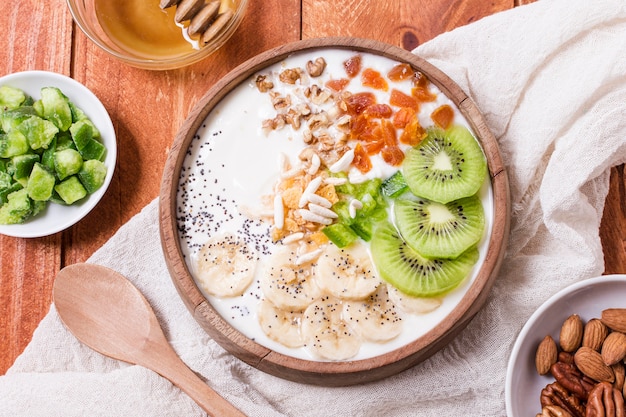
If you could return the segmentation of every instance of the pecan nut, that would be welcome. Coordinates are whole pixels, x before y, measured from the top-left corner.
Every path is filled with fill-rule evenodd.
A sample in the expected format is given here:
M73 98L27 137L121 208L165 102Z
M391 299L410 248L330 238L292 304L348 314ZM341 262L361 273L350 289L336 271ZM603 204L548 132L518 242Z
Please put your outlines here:
M550 406L545 406L542 408L542 412L536 415L536 417L573 417L571 413L561 407L557 406L552 406L548 405Z
M542 391L540 397L542 408L548 406L558 406L570 413L574 417L585 417L585 407L580 399L568 391L561 385L557 382L553 382L545 387Z
M572 363L557 361L549 370L559 384L582 401L586 400L589 394L597 382L586 376Z
M587 402L586 411L586 417L624 417L626 413L623 396L621 392L613 387L613 385L605 381L597 384L590 394Z

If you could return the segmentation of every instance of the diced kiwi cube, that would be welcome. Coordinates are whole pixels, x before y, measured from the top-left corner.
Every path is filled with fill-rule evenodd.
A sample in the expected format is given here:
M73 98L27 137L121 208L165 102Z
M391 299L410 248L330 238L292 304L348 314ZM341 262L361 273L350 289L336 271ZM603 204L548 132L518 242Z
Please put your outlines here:
M76 150L77 149L75 144L71 136L68 132L59 132L59 133L56 137L56 150L58 151L66 149L72 149Z
M100 188L103 184L105 180L107 172L106 165L101 161L93 159L91 160L84 161L82 168L78 173L78 177L88 193L91 194Z
M12 130L5 134L0 134L0 157L4 158L8 158L28 152L30 148L27 140L25 136L20 132L16 130Z
M21 155L14 156L11 160L13 171L13 177L17 180L28 177L32 170L35 163L40 161L39 155L35 154L25 154Z
M78 151L68 148L54 153L54 168L60 181L79 172L83 164L83 159Z
M76 176L72 176L67 179L61 182L54 187L54 189L58 194L61 199L67 204L72 204L77 201L83 198L88 194L84 187Z
M397 197L405 192L408 188L408 186L401 171L399 170L391 176L382 182L381 189L382 194L388 197L393 198Z
M39 99L34 102L32 106L36 113L36 115L40 116L40 117L44 118L44 110L42 101Z
M9 132L14 129L24 120L32 116L37 115L34 107L30 106L25 106L14 109L5 111L0 116L0 124L4 132Z
M68 98L56 87L43 87L41 90L41 101L43 108L43 117L55 124L58 129L65 132L72 124L72 113L69 104Z
M106 154L106 149L104 145L95 139L91 139L84 148L79 150L80 153L84 160L100 160L100 161L104 160L105 152Z
M42 163L35 163L28 179L27 186L28 196L35 201L46 201L50 199L56 181L53 173L51 173Z
M23 186L18 182L13 182L9 187L2 189L0 189L0 205L7 203L8 199L8 195L23 188Z
M92 134L93 138L100 138L100 132L92 121L88 117L81 108L72 102L70 102L70 108L72 112L72 121L75 122L79 121L83 121L88 124L92 127Z
M56 170L55 169L54 164L54 155L57 150L57 137L55 137L49 145L48 148L43 151L41 155L41 163L47 168L52 171Z
M0 87L0 108L7 109L13 109L19 107L26 99L26 94L22 90L5 85Z
M26 137L31 148L35 150L47 147L58 132L58 128L51 122L36 116L31 116L25 120L16 128Z
M360 217L353 221L349 226L352 231L362 239L367 242L371 240L374 228L374 224L372 220L367 217Z
M0 207L0 224L19 224L24 222L32 213L31 201L27 193L27 189L20 189L7 195L7 203Z
M70 132L77 149L80 151L93 139L93 130L90 124L83 120L81 120L72 124L69 129Z
M13 181L11 175L6 172L2 171L0 171L0 190L6 189L10 187Z
M356 233L348 226L342 223L334 223L323 228L322 231L328 238L331 242L335 244L337 247L342 248L346 247L352 244L358 237Z

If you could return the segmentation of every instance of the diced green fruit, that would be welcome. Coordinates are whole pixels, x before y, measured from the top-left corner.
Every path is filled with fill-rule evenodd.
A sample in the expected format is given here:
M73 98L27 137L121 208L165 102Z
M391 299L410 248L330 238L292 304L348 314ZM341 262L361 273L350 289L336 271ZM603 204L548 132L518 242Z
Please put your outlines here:
M26 94L22 90L12 87L4 85L5 86L0 86L0 109L14 109L20 106L26 99Z
M56 136L50 144L49 144L48 148L43 151L41 155L41 163L47 168L51 171L55 171L54 162L54 155L57 150L57 138Z
M355 234L359 236L364 241L368 242L371 240L374 228L375 222L368 217L364 216L360 216L351 223L349 227L353 230Z
M75 122L79 121L83 121L91 126L92 130L92 134L93 138L100 138L101 135L100 132L95 125L79 107L74 104L75 103L70 102L70 108L72 112L72 121Z
M6 172L0 171L0 190L6 189L10 187L13 181L11 175Z
M322 231L328 238L331 242L335 244L337 247L342 248L346 247L352 244L358 237L356 233L348 226L342 223L334 223L323 228Z
M90 125L83 120L74 123L70 126L69 130L77 149L80 151L93 139L93 131Z
M398 171L382 182L381 186L381 190L382 194L390 198L395 198L402 194L407 190L408 190L408 186L401 171Z
M4 189L0 189L0 205L7 203L8 199L8 195L16 191L22 190L23 186L18 182L13 182L9 187Z
M66 149L72 149L76 150L77 149L75 144L71 136L68 132L59 132L59 133L56 138L57 141L56 146L56 150L58 151Z
M54 175L40 163L35 163L28 179L27 187L28 195L33 201L46 201L50 199L56 181Z
M25 120L16 128L26 137L31 148L35 150L47 147L58 132L58 128L51 122L36 116L31 116Z
M106 152L106 147L95 139L91 139L83 149L79 149L79 153L80 153L84 160L96 160L103 161Z
M88 160L84 162L82 167L78 173L78 177L88 193L91 194L100 188L105 182L107 171L106 165L102 162L94 159L95 160Z
M32 209L30 214L29 217L33 217L42 212L47 206L47 201L34 201L33 199L32 204Z
M5 134L0 134L0 158L8 158L28 152L30 148L28 142L27 138L20 132L16 130L12 130Z
M70 176L78 173L82 167L83 163L83 159L77 150L69 149L54 152L54 168L60 181Z
M9 132L17 128L20 123L31 116L37 115L33 106L24 106L3 112L0 116L0 121L1 127L4 132Z
M42 102L40 98L39 100L37 100L33 103L33 107L35 111L37 116L44 118L44 110Z
M65 132L72 124L72 113L69 104L68 98L57 87L45 87L41 89L41 102L43 106L43 117L55 124L58 129Z
M54 189L66 204L72 204L77 201L83 198L88 194L84 187L76 176L72 176L67 179L56 185Z
M18 179L27 178L30 174L33 167L35 163L40 161L39 155L35 154L25 154L14 156L11 161L14 171L13 176L16 180Z
M0 207L0 224L18 224L22 223L31 215L32 211L31 201L27 193L27 189L21 189L10 193L7 197L8 202Z

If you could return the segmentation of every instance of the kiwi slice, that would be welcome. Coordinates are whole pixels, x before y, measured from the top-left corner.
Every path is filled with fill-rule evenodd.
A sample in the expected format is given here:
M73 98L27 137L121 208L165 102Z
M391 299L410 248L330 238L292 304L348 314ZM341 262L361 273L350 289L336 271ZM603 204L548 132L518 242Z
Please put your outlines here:
M450 291L459 285L469 274L473 266L477 262L479 255L477 248L472 247L455 259L433 259L425 258L409 247L392 224L386 222L377 228L372 238L371 245L372 258L382 278L403 293L418 297L431 297L443 294Z
M485 223L484 212L480 199L475 195L444 204L420 198L412 199L398 199L394 205L394 212L396 225L402 237L411 248L423 256L429 258L456 258L480 240L483 234Z
M402 168L406 183L411 191L417 196L441 203L445 203L475 194L480 188L484 181L487 171L487 166L485 157L480 146L469 130L463 126L455 125L446 130L435 127L427 128L427 137L418 145L407 152Z

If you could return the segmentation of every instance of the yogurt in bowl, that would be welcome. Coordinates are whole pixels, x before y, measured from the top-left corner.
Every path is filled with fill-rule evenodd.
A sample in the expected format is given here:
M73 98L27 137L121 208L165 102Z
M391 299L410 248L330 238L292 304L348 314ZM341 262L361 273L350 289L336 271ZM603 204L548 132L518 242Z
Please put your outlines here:
M475 288L485 286L484 265L494 238L494 223L500 228L491 178L481 178L475 196L484 210L484 226L473 249L478 254L459 281L446 290L415 298L397 291L376 261L377 226L353 227L353 220L347 220L356 236L348 245L328 229L344 219L358 218L358 212L380 204L374 216L389 224L396 222L395 198L362 192L373 184L380 190L380 185L402 170L402 162L392 159L398 152L384 152L370 143L351 139L358 116L365 110L352 111L349 107L385 104L368 108L371 127L391 126L393 115L401 111L400 99L410 100L417 77L430 77L418 66L369 50L332 45L292 51L234 76L237 82L203 114L197 114L194 135L187 135L186 154L178 157L179 173L168 190L172 198L174 220L183 268L197 290L194 299L209 307L239 338L264 353L263 360L277 359L289 363L279 377L308 376L307 366L335 369L380 361L387 370L390 361L399 368L414 360L414 353L449 333L447 321L456 321L467 312L467 300L478 295ZM415 118L425 137L435 123L431 116L440 108L452 109L450 124L472 132L473 125L449 96L425 78L427 100L416 101ZM395 145L402 158L415 145L404 141L404 127L394 127ZM324 59L324 68L320 75L309 73L307 69ZM400 79L389 75L396 67L413 73ZM348 64L358 57L360 70L350 76ZM233 277L233 287L218 288L226 274ZM336 274L344 289L325 277ZM328 384L323 375L309 382ZM367 152L358 151L356 143L368 147ZM238 262L221 263L224 257ZM345 214L337 208L344 201ZM409 298L415 307L406 306Z

